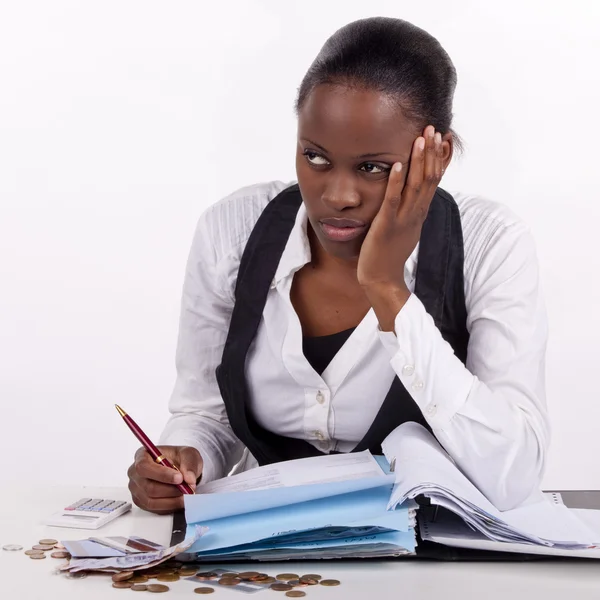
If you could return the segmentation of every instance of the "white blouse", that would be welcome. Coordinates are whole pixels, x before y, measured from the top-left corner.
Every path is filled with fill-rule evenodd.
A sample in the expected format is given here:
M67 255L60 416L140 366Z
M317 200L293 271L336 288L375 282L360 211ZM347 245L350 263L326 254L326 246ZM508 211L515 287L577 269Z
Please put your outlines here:
M266 300L263 319L247 358L246 372L254 416L262 427L284 436L305 439L323 452L352 450L368 430L397 374L419 407L438 440L460 468L500 510L520 504L540 482L549 436L544 380L547 321L540 287L538 264L532 236L526 226L506 207L481 198L453 193L460 211L464 242L464 278L469 342L466 368L455 355L414 293L395 318L395 332L382 332L371 309L320 377L303 355L301 324L289 298L294 273L310 261L306 210L301 206ZM251 231L266 204L291 183L273 182L242 189L210 207L199 220L185 274L177 354L177 380L170 402L171 415L159 443L197 447L204 460L203 482L224 476L234 468L242 470L257 464L231 430L214 372L220 362L234 303L234 290L240 259ZM414 289L419 245L405 264L405 279L411 293Z

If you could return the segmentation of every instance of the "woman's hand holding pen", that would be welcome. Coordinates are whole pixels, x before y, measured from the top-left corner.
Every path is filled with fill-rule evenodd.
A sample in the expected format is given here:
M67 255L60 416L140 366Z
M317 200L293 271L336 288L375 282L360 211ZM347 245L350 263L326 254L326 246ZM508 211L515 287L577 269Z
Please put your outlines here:
M407 166L396 162L391 169L382 206L372 223L361 249L357 269L357 276L377 316L382 330L393 331L395 318L410 296L404 277L405 264L419 241L421 230L447 161L443 148L445 139L429 125L413 144L409 171Z
M140 448L136 453L134 462L128 470L129 482L129 487L134 503L141 508L159 514L166 514L184 508L184 502L182 492L175 486L185 481L194 491L196 487L196 482L202 473L203 463L201 455L195 448L183 446L158 446L161 453L174 464L178 466L179 471L165 467L155 462L145 448Z

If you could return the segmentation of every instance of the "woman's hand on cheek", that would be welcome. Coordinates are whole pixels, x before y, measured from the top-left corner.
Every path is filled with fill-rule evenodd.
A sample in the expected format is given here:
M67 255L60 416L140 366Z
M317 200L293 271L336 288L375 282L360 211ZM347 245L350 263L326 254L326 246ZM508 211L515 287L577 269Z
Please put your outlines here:
M442 176L443 164L442 138L431 125L424 130L424 136L419 136L413 144L409 173L405 173L406 168L400 163L395 163L392 168L382 206L372 223L361 249L357 269L357 276L378 315L382 329L389 330L389 315L383 313L395 311L394 318L410 295L404 279L404 266L419 241L423 224L427 216L429 207Z

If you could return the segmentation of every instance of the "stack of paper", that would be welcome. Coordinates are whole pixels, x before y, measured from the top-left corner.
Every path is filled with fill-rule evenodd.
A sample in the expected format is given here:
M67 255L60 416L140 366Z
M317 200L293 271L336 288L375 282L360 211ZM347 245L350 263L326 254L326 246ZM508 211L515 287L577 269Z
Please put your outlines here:
M272 560L351 557L394 556L415 552L415 503L408 502L393 510L387 510L395 476L385 471L387 464L384 458L379 462L367 451L362 453L325 456L292 461L259 468L200 486L195 496L185 496L186 516L189 537L194 526L199 524L207 528L206 533L187 551L198 560Z
M540 491L538 497L513 510L499 511L457 468L432 435L417 423L405 423L395 430L384 442L383 449L388 460L395 459L396 480L389 504L391 509L421 494L429 498L432 504L446 509L454 513L465 523L489 539L497 542L533 544L563 549L579 549L593 547L600 537L564 505L551 502Z

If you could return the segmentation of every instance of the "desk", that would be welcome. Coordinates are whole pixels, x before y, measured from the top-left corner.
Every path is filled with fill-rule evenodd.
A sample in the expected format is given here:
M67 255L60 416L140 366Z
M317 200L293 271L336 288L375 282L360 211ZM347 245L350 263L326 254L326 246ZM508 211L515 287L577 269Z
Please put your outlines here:
M234 570L263 570L273 575L279 572L320 573L325 577L339 579L343 585L333 588L316 586L306 589L306 600L435 600L439 599L518 600L525 598L549 600L600 598L600 564L596 561L565 561L513 563L448 563L400 559L395 561L353 561L278 563L227 565ZM91 575L84 579L73 580L52 573L61 561L49 557L41 561L31 560L21 552L0 551L0 599L5 600L91 600L122 597L132 598L131 590L113 589L108 575ZM45 536L60 539L77 539L92 534L85 530L61 529L40 525L42 519L81 497L108 497L116 499L130 499L125 488L55 488L5 492L0 500L0 546L10 543L21 544L26 550ZM118 535L139 534L163 544L169 544L172 517L152 515L134 507L130 514L120 517L100 530L102 535ZM226 600L252 598L256 600L285 599L285 594L268 590L251 595L220 588L209 597L215 600ZM192 592L197 583L181 580L170 585L171 591L161 597L167 600L173 598L199 598Z

